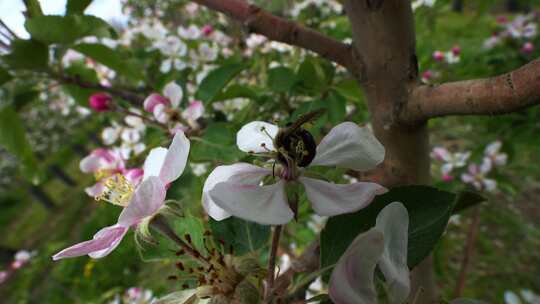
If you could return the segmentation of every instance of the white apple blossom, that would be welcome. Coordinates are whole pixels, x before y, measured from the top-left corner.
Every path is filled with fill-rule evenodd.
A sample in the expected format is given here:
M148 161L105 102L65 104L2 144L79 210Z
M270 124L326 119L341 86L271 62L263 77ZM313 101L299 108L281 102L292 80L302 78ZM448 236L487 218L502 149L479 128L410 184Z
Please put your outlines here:
M497 183L495 180L487 178L486 175L490 172L491 168L490 164L483 163L482 165L472 164L468 165L468 172L461 174L461 180L465 183L470 184L476 189L480 191L486 191L491 192L495 191L497 187Z
M373 168L384 159L384 148L367 128L361 128L351 122L342 123L332 129L315 149L315 144L311 136L304 129L302 136L311 137L298 143L294 152L286 151L277 137L282 135L278 126L259 121L254 121L242 127L237 134L237 145L241 151L252 153L274 153L282 165L277 175L272 169L260 167L245 163L238 163L227 166L220 166L214 169L207 179L203 188L203 205L207 213L216 220L222 220L233 215L248 220L264 224L280 225L289 222L294 216L286 197L286 186L291 183L299 182L303 185L308 199L316 213L323 216L332 216L345 213L354 212L367 206L376 195L386 192L386 188L374 183L361 182L350 184L336 184L310 177L306 170L307 166L334 166L356 170L367 170ZM267 176L274 176L273 183L262 184Z

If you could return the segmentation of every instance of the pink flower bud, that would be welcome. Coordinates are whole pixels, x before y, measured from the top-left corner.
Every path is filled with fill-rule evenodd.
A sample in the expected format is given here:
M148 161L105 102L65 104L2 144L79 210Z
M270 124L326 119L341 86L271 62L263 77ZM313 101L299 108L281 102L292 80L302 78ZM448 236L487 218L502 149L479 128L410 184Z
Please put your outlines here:
M154 113L153 112L156 106L161 104L165 106L169 106L170 104L170 100L165 97L159 94L155 93L153 93L146 98L143 105L146 112Z
M439 51L435 51L432 56L434 60L441 62L443 61L445 57L443 52Z
M433 77L433 73L429 70L427 70L422 73L422 79L426 81L428 81L432 79Z
M444 182L451 182L454 178L454 177L448 174L443 174L442 177L441 177Z
M202 32L205 36L209 36L213 33L214 29L211 25L206 25L204 26L203 26L201 30Z
M531 54L534 50L534 46L531 42L527 42L522 46L521 51L526 54Z
M461 52L461 48L458 46L454 46L453 48L452 46L451 52L456 56L458 56Z
M508 22L508 18L506 16L502 15L496 17L496 22L499 24L506 24Z
M112 100L111 96L105 93L94 93L96 94L91 95L89 99L89 104L91 108L97 112L101 112L108 111L111 109L111 104Z

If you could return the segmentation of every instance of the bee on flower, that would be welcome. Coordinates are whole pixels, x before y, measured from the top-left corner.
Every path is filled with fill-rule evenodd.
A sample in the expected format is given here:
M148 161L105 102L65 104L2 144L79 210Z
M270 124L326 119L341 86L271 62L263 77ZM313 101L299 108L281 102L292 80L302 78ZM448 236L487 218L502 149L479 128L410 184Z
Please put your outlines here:
M271 159L267 166L261 167L245 163L239 163L217 167L210 173L203 187L203 207L212 218L219 220L234 216L263 224L276 225L285 224L295 217L297 208L296 202L288 200L288 195L292 188L303 187L307 197L316 213L322 216L330 216L357 211L367 206L375 196L387 192L385 188L375 183L359 182L348 184L335 184L315 177L310 168L316 166L338 167L356 170L370 170L383 161L385 152L384 148L370 131L351 122L344 122L333 128L318 145L309 131L303 128L303 124L313 119L319 113L313 112L307 114L292 124L281 128L275 125L260 121L251 122L242 127L237 134L237 145L240 150L253 154L258 154Z

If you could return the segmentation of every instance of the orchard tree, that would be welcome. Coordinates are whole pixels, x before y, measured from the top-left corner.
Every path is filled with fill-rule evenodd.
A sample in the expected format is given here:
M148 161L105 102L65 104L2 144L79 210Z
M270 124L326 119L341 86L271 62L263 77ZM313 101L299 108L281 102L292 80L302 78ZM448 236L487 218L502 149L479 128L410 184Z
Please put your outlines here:
M66 16L43 15L38 1L28 0L25 27L32 38L22 40L2 22L2 62L0 74L5 99L0 112L0 143L20 160L23 176L36 185L44 175L24 131L23 121L17 113L40 92L48 96L68 95L81 105L88 103L94 114L126 119L103 130L102 139L107 145L120 141L119 149L97 148L81 161L81 171L95 175L96 183L85 190L89 195L121 207L122 211L117 221L97 232L92 239L67 248L54 255L54 260L85 255L100 259L114 250L131 228L144 256L174 259L180 275L170 278L181 281L177 291L160 299L157 303L306 303L305 288L321 275L330 292L313 296L313 300L341 303L377 303L377 285L384 285L384 297L391 303L442 303L433 271L431 252L444 231L451 215L484 199L474 193L457 194L432 188L428 120L453 115L495 115L515 112L537 104L540 99L540 61L534 60L518 69L490 78L427 85L419 72L413 10L410 1L386 0L346 0L328 3L326 9L345 13L353 36L349 44L241 0L197 0L193 3L127 3L133 16L140 15L153 21L147 24L128 23L127 28L115 30L102 19L82 13L91 1L68 0ZM277 265L284 237L295 232L312 213L329 217L324 228L284 272ZM489 190L494 185L482 175L506 160L497 143L487 149L483 166L471 167L462 179L480 190ZM435 158L447 162L444 174L464 165L469 155L454 155L442 149L435 150ZM347 101L364 99L369 115L345 112ZM194 175L202 162L211 165L208 177L203 169L204 184L195 185ZM288 55L300 67L296 71L278 62ZM359 127L355 118L368 116L370 126ZM194 15L207 25L186 26ZM237 97L251 101L239 107ZM451 303L476 303L471 300L455 300ZM159 23L157 18L170 19L169 23ZM344 174L354 182L344 184ZM274 43L272 52L263 47ZM203 208L186 208L192 203Z

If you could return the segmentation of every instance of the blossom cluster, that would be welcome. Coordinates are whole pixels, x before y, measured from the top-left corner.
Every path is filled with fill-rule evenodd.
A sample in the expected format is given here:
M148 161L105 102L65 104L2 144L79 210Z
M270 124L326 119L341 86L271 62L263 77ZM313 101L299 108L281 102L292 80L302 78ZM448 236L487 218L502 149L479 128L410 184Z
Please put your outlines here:
M421 78L422 83L432 83L436 79L441 77L442 72L448 70L450 65L456 64L460 62L461 49L458 45L454 45L450 50L445 51L437 50L433 52L431 57L432 59L438 67L436 68L426 70L422 73Z
M431 157L440 163L440 172L441 180L445 182L450 182L455 179L456 173L461 168L467 167L467 170L461 174L461 181L472 186L479 191L494 192L497 188L497 181L488 176L495 168L506 165L508 159L508 155L501 151L502 145L502 141L496 141L487 145L484 150L480 163L468 162L471 155L471 151L457 152L452 152L443 147L436 147L432 149Z
M537 13L533 13L525 15L518 15L513 20L509 20L507 16L500 16L497 18L498 30L492 34L489 38L485 40L483 45L485 49L491 49L506 42L513 45L517 45L522 53L527 55L532 53L535 48L533 40L538 35L537 22L539 17Z

